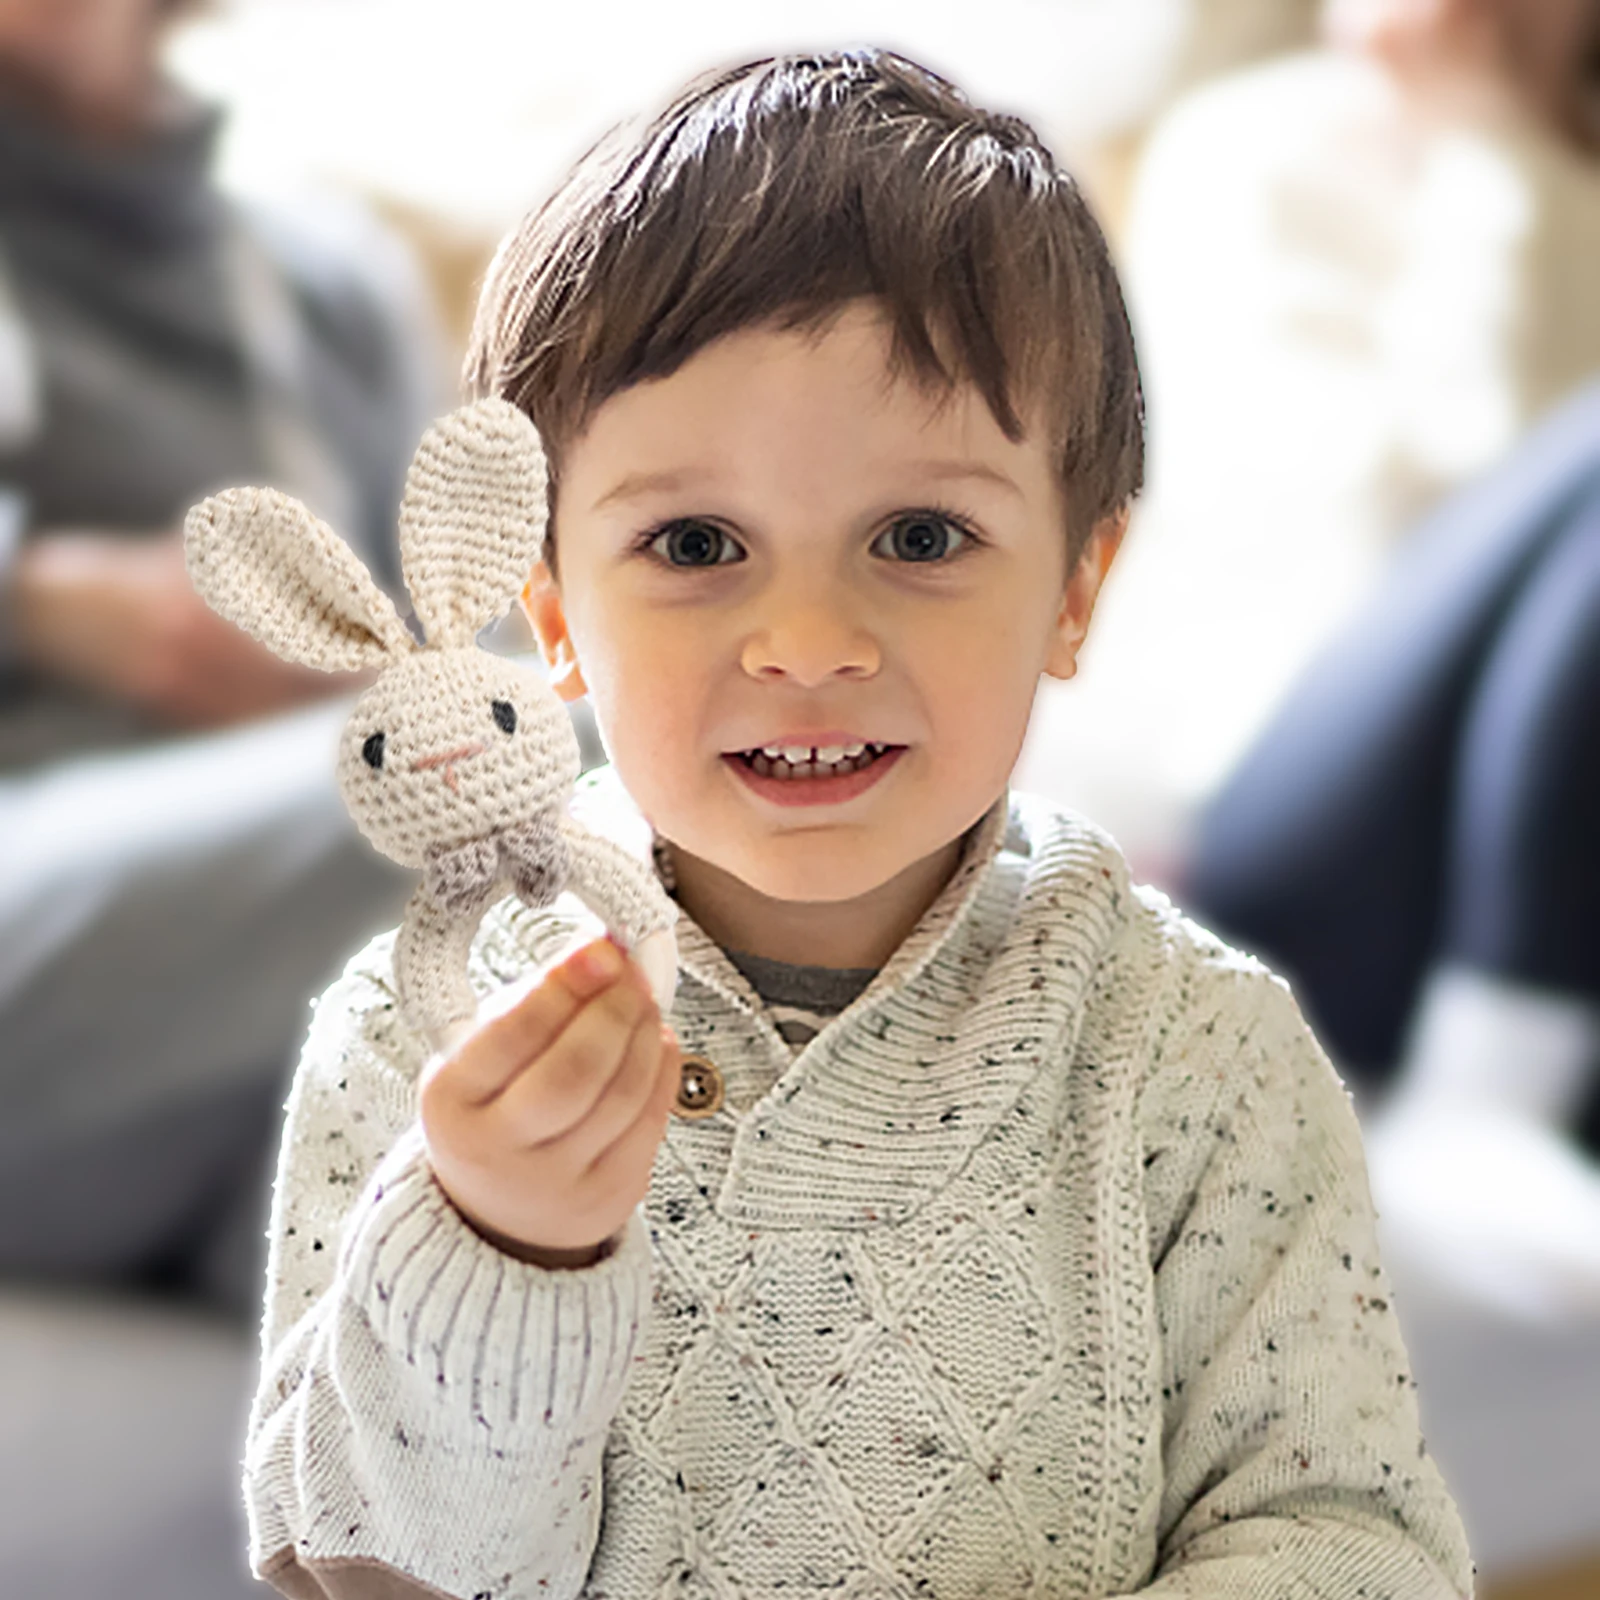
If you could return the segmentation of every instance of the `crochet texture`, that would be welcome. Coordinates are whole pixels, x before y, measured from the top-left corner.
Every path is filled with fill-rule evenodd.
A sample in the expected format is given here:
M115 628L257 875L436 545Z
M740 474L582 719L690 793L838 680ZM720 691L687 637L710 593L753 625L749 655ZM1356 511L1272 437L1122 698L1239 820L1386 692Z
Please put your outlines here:
M672 928L677 911L645 864L574 822L565 809L581 765L566 709L541 675L476 645L477 634L509 609L541 552L546 522L547 463L537 431L515 406L490 398L462 408L430 426L409 469L398 525L402 568L426 641L420 645L349 546L299 502L273 489L231 489L200 504L186 518L186 556L195 586L213 608L285 659L326 671L378 668L378 678L358 699L341 737L336 766L340 790L360 829L381 852L425 874L399 929L394 958L400 998L429 1039L442 1045L473 1018L477 1001L466 973L467 952L481 915L508 887L539 907L569 887L586 901L626 948Z

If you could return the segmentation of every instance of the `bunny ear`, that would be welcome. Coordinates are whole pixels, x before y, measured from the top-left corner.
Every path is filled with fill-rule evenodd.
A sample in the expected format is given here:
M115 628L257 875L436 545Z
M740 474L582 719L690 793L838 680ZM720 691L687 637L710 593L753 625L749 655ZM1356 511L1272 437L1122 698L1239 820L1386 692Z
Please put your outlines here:
M287 660L327 671L352 670L381 665L417 646L396 610L346 543L298 501L273 489L244 488L225 491L192 508L185 521L185 563L194 586L211 608Z
M529 577L542 548L546 517L546 459L537 431L523 412L504 400L484 398L431 424L409 469L399 520L402 567L429 645L452 647L471 646L479 631L504 614Z

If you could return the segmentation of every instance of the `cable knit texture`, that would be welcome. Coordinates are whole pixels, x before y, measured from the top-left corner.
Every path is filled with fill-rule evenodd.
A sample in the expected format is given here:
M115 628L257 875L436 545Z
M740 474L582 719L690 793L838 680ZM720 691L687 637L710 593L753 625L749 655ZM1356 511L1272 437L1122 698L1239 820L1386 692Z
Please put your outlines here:
M439 1043L472 1018L475 1001L465 962L482 912L509 886L535 906L548 904L570 883L626 947L674 926L676 908L643 862L573 823L566 808L582 763L567 711L543 676L475 644L477 634L509 609L543 547L548 463L530 419L509 403L490 397L461 408L430 425L410 466L399 521L401 563L427 642L420 646L354 552L303 504L271 489L232 489L205 500L185 518L186 563L194 584L213 609L287 660L327 671L377 666L379 675L357 700L340 739L336 770L341 795L363 834L391 860L427 872L404 917L393 959L396 990L415 1023Z
M1422 1439L1350 1100L1280 982L1135 886L1108 838L1045 802L1013 795L983 822L949 886L881 972L796 1055L735 966L685 917L673 1022L686 1047L722 1068L728 1098L716 1117L671 1124L645 1205L610 1258L582 1272L550 1273L503 1258L465 1226L428 1173L413 1120L413 1088L427 1049L396 1008L386 938L363 951L319 1005L292 1096L273 1219L263 1378L250 1425L246 1475L256 1569L335 1573L358 1563L378 1594L514 1597L754 1597L823 1591L851 1599L1146 1595L1167 1600L1437 1600L1471 1594L1471 1566L1459 1516ZM582 921L570 899L537 914L512 899L486 917L470 959L481 992L560 954ZM609 773L586 785L590 816L610 810L621 838L640 824Z

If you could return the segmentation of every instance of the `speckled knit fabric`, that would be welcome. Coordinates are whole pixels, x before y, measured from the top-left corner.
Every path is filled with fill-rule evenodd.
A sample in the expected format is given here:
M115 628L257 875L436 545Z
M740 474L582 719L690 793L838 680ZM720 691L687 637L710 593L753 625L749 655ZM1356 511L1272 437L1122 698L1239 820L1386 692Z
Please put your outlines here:
M1165 1600L1438 1600L1471 1593L1471 1564L1457 1512L1422 1439L1349 1099L1280 982L1133 886L1110 840L1043 802L1015 795L988 818L962 866L913 934L859 996L794 1056L733 964L685 917L673 1023L686 1045L723 1068L728 1103L714 1118L672 1123L645 1203L608 1260L578 1273L549 1273L505 1258L466 1227L430 1176L413 1120L413 1083L427 1052L396 1009L386 939L369 946L321 1001L293 1091L274 1211L263 1375L249 1430L246 1476L254 1564L290 1595L724 1599L824 1592L849 1599L1158 1596ZM473 952L473 980L484 989L558 953L575 926L564 905L536 914L508 900L487 917Z

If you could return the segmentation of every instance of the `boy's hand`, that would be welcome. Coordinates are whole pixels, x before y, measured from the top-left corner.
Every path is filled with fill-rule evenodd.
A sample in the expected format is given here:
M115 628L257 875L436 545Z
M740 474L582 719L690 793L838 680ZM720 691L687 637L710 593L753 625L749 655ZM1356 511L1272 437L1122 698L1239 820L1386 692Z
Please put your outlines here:
M517 1002L430 1063L420 1082L419 1107L426 1148L437 1179L470 1224L495 1245L520 1259L551 1267L582 1266L598 1258L601 1246L620 1230L648 1188L653 1162L677 1093L681 1068L678 1045L660 1017L645 976L610 939L600 939L573 953Z

